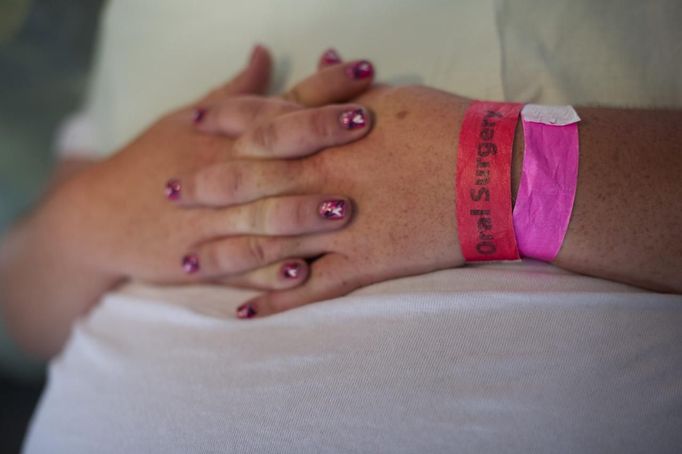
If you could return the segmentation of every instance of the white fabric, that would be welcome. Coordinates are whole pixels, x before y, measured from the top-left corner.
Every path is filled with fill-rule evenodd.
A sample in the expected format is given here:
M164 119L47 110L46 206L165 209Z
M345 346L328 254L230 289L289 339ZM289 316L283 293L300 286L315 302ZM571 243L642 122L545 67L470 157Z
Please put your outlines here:
M374 285L343 298L256 321L235 321L233 311L248 293L207 287L166 288L132 285L110 295L77 325L65 350L50 366L49 382L25 444L25 453L192 452L680 452L682 435L682 299L567 273L545 264L526 262L466 267ZM413 80L475 97L553 103L592 102L682 105L679 26L653 30L659 16L665 25L680 17L677 2L512 1L420 2L317 1L228 3L221 0L186 1L116 0L108 6L90 100L84 111L93 120L98 154L105 154L123 144L163 111L189 101L239 68L254 40L270 45L278 57L280 88L310 71L320 50L334 43L345 57L370 57L385 80ZM640 58L650 48L653 56L668 52L669 60ZM629 29L633 10L642 21Z
M464 268L386 283L364 289L352 296L249 322L235 320L231 314L241 297L228 290L197 288L163 290L132 286L106 298L94 313L78 326L63 356L51 364L49 385L33 425L26 452L72 453L265 452L319 453L326 452L408 453L421 452L519 453L538 452L677 452L682 442L682 377L682 314L680 297L653 295L623 286L565 273L545 264L533 263Z
M95 136L95 129L92 117L84 113L78 113L72 115L62 122L57 131L55 139L55 149L57 156L61 159L70 158L93 157L94 153L98 148Z

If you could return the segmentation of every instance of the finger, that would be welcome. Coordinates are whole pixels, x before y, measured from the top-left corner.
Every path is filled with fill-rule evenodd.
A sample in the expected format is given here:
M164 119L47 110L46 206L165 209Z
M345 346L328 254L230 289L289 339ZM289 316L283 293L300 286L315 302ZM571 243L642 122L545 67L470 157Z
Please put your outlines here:
M294 160L250 161L246 159L211 165L193 173L173 178L166 183L165 190L166 197L171 201L181 206L205 206L223 207L250 202L262 198L288 193L295 193L297 188L306 184L306 179L312 177L311 172L306 170L300 161Z
M241 319L266 316L288 310L308 304L342 296L354 290L362 285L362 281L358 278L357 264L351 263L346 256L334 252L323 256L312 265L308 279L305 284L290 290L272 292L261 295L241 305L236 312L237 317Z
M195 224L201 226L202 237L220 237L240 235L262 235L277 236L298 235L323 232L340 229L348 223L352 216L352 204L348 199L337 196L313 195L274 197L258 200L252 203L216 210L202 210L197 212L198 219Z
M181 259L182 270L189 277L196 280L219 279L242 274L285 260L298 257L312 257L317 256L324 252L303 237L280 237L242 236L244 237L223 238L203 243L190 252Z
M223 284L234 287L264 290L280 290L291 289L304 283L308 276L309 270L309 266L305 260L299 259L292 259L274 263L244 274L226 278L219 280Z
M301 107L294 103L275 98L267 98L256 96L240 96L229 98L225 98L197 110L200 114L195 114L194 121L199 131L215 134L220 134L230 137L238 137L257 122L264 122L279 115L301 109Z
M269 86L272 64L272 60L269 51L263 45L258 45L253 48L247 65L243 70L227 83L209 92L200 102L205 103L228 96L234 96L240 94L265 94Z
M339 64L342 62L341 58L337 51L333 48L329 48L321 55L318 61L318 70L331 66Z
M314 107L332 103L348 101L366 91L372 84L374 73L374 69L371 63L365 60L361 60L342 64L334 65L324 68L296 85L281 97L285 99L307 107Z
M232 150L233 156L267 158L290 158L307 156L325 148L342 145L359 139L367 134L370 128L370 117L365 109L358 105L352 104L334 105L313 109L303 109L279 116L267 122L259 124L241 136L234 144Z

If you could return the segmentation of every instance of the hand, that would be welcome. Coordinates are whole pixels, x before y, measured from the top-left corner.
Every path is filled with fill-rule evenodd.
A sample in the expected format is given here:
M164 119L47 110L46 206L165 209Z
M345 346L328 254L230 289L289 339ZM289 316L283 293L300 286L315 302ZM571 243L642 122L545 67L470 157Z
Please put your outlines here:
M285 249L263 249L262 238L246 235L292 235L342 228L350 218L350 209L342 221L332 222L319 216L317 207L326 200L345 200L337 194L272 197L289 189L296 178L287 161L277 159L312 153L323 147L342 144L363 137L369 129L369 124L354 130L343 128L338 119L342 111L362 109L356 104L307 109L290 100L315 105L346 99L364 91L371 82L371 77L356 79L346 77L345 68L353 63L326 68L299 84L282 99L269 99L252 95L266 89L270 62L267 52L258 47L247 70L230 83L212 92L198 103L199 108L183 108L164 117L119 153L70 181L62 191L69 206L56 215L73 214L64 230L79 232L76 250L85 251L92 266L119 278L133 278L162 283L175 283L217 280L230 283L232 278L256 268L258 272L234 278L235 283L264 288L286 288L306 280L307 263L300 260L282 262L289 255ZM217 163L226 163L230 173L217 190L225 189L233 198L221 207L183 209L163 200L163 189L170 174L181 177L167 186L172 197L180 196L177 204L186 206L191 203L193 184L183 180L181 174ZM257 121L272 119L285 127L277 137L259 135ZM202 254L189 253L198 243L214 238L228 237L220 247ZM244 141L235 139L246 129L258 139L268 139L267 147L242 147ZM240 111L242 123L220 124L225 112ZM229 129L227 136L199 134L199 129L209 130L218 126Z
M389 279L463 265L457 234L455 212L455 189L454 178L459 127L469 100L455 95L422 87L375 88L357 100L375 113L375 124L371 133L363 140L317 154L291 163L299 177L291 191L298 193L338 193L347 195L354 203L354 219L345 230L289 239L286 247L293 257L314 257L309 251L325 251L312 265L308 282L294 289L266 293L239 307L238 316L245 318L271 314L313 302L341 296L359 287ZM197 194L194 201L220 203L208 194Z

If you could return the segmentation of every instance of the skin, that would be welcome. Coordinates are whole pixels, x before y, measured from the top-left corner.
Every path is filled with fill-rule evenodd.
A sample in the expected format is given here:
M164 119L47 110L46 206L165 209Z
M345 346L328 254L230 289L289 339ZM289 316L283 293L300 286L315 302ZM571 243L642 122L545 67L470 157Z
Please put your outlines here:
M681 111L584 108L577 110L582 119L580 126L581 155L577 193L572 217L563 246L555 262L559 266L580 273L627 283L660 292L682 293L682 186L679 179L682 174L682 115Z
M298 193L332 192L343 193L353 200L356 207L353 221L348 228L340 231L291 239L294 248L303 258L309 248L325 248L327 253L313 263L308 281L304 285L291 289L266 293L246 303L251 314L265 316L313 302L340 296L362 286L388 279L462 265L454 213L454 174L459 126L470 100L451 94L423 87L383 88L372 90L356 100L375 112L374 130L363 140L297 161L300 177ZM577 109L581 117L579 178L574 209L564 243L554 263L571 271L626 283L661 292L682 292L682 187L678 180L682 170L682 156L680 152L682 112L591 108ZM519 126L516 137L512 177L513 193L517 191L522 162L523 134ZM243 306L237 314L245 314Z
M365 128L348 130L339 121L340 113L361 108L358 104L344 104L307 110L302 107L336 102L358 95L371 85L371 77L359 80L346 76L348 64L322 69L281 98L271 99L253 96L266 90L271 59L265 50L257 47L247 68L239 76L192 105L166 115L126 147L102 162L71 162L61 167L42 203L7 234L0 249L0 308L11 334L22 348L36 356L49 357L61 350L74 320L94 305L106 291L127 280L136 279L165 284L217 282L267 289L286 288L304 281L307 275L307 262L292 258L286 247L264 249L261 243L266 235L296 235L342 228L352 216L350 210L342 221L331 221L321 218L317 208L324 200L344 198L335 194L306 194L275 197L288 191L296 177L286 159L362 138L370 128L369 120ZM209 167L219 161L235 176L242 175L252 184L248 190L242 189L232 201L239 206L201 207L165 201L163 191L167 178ZM202 134L192 120L195 104L214 111L239 111L242 124L232 123L233 133L221 136ZM262 150L243 145L239 137L257 137L260 123L280 117L290 125L285 134L267 144L283 151L263 156ZM207 241L228 236L219 249L203 246L199 272L189 275L183 271L180 259ZM281 273L284 263L297 262L301 272L290 280ZM292 151L291 143L305 143L307 147Z
M387 279L463 265L454 218L454 173L459 126L470 99L423 87L380 87L355 100L374 111L374 130L364 139L305 157L295 152L314 153L314 148L283 134L307 124L325 138L331 129L318 127L325 122L301 120L294 111L256 108L235 108L233 101L211 104L206 122L198 128L207 136L240 136L226 154L207 145L211 159L174 166L152 167L166 178L180 174L185 188L180 210L197 213L200 207L215 210L278 193L300 196L315 194L342 194L354 203L354 217L346 229L301 236L290 230L284 237L260 236L248 246L251 256L236 254L230 232L215 232L212 238L192 245L185 241L178 244L197 253L207 270L244 262L245 256L258 259L249 265L259 273L282 258L315 258L306 282L298 281L297 287L268 292L247 303L259 317L345 294L361 286ZM577 196L571 224L556 263L567 269L662 291L682 291L682 275L680 186L676 181L682 166L679 148L681 114L677 112L656 112L595 109L581 109L581 158ZM29 292L27 301L55 300L54 286L73 277L74 269L63 265L63 255L47 260L42 251L53 253L55 244L69 244L67 239L31 231L40 226L54 226L57 217L66 217L59 209L53 221L33 221L32 227L20 227L3 255L20 260L17 281L36 265L52 264L59 269L41 270L56 280L39 282ZM235 178L234 158L250 157L263 160L278 153L290 159L266 173L267 164L252 163ZM52 307L51 318L65 317L61 336L45 344L49 353L62 340L71 321L84 307L73 307L66 318L60 305L58 314ZM93 285L83 289L93 303L103 292L91 265L79 270ZM523 138L517 133L512 180L514 188L518 186ZM177 119L168 126L166 145L179 143L184 123ZM178 256L164 248L143 256L140 260L158 260L166 256L161 269ZM46 320L15 321L29 334L37 326L49 326ZM126 230L130 222L116 226L128 233L115 242L119 246L140 233ZM18 289L7 266L2 271L5 286ZM658 215L661 207L668 207L666 222L647 223ZM287 98L300 101L311 95L299 88ZM91 172L92 180L79 188L95 186L106 178ZM155 206L143 206L134 222L141 222ZM88 250L107 248L103 240L89 244ZM251 129L241 128L255 120L254 112L262 116ZM57 294L56 298L68 303L75 296ZM150 234L140 246L159 240ZM116 162L125 168L126 152ZM37 255L21 256L27 247ZM140 273L149 272L149 263L140 267ZM655 143L656 156L646 152ZM212 278L218 274L212 271L200 278ZM118 248L110 248L108 255L120 253ZM225 181L239 182L226 188ZM127 208L128 198L118 204ZM111 174L125 175L123 170Z

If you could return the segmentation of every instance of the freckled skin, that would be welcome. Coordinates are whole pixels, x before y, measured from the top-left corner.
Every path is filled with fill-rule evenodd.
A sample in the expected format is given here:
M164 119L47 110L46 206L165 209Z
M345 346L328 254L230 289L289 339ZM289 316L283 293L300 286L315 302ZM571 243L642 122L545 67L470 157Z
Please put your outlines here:
M458 243L454 213L454 166L460 117L468 102L462 98L415 87L397 90L381 89L357 101L362 104L368 105L377 113L373 131L364 140L336 149L328 150L312 158L316 162L315 167L323 176L316 185L308 189L316 192L333 190L351 197L358 207L351 226L338 234L329 236L336 250L342 251L357 263L363 282L457 266L463 263ZM423 136L432 137L429 141L421 140ZM432 122L431 118L443 118L438 122Z
M304 287L260 297L256 302L264 315L344 294L360 286L391 278L463 265L457 234L455 212L454 178L459 127L470 100L450 94L422 87L384 88L373 90L356 100L372 111L376 120L372 132L363 140L313 156L302 163L302 171L312 183L301 190L344 194L354 200L354 218L349 227L342 231L320 235L311 240L323 244L335 259L323 258L313 265L309 282ZM605 109L577 109L583 121L580 125L580 163L575 206L566 237L555 264L568 270L661 291L682 292L682 186L679 179L682 174L682 127L682 113ZM519 124L514 147L512 170L512 195L518 190L523 154L523 133Z
M580 116L580 155L579 176L574 210L565 240L555 263L559 266L581 273L624 282L659 291L682 292L682 115L680 111L655 111L591 108L577 109Z

